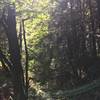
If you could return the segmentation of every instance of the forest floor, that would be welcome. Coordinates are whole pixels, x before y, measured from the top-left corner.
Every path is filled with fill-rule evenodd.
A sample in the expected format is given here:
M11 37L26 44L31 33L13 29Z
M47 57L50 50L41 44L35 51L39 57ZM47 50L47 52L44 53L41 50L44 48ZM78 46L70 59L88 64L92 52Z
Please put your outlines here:
M11 77L9 77L8 73L6 73L4 69L0 69L0 100L14 100L12 99L13 93L13 86L11 82ZM98 89L94 91L90 91L89 93L82 94L78 96L77 96L72 100L100 100L100 90L98 87ZM58 99L61 100L67 100L65 99ZM36 97L35 100L38 100ZM53 100L55 99L51 99L49 100ZM30 100L32 100L31 97ZM43 100L43 98L41 99Z

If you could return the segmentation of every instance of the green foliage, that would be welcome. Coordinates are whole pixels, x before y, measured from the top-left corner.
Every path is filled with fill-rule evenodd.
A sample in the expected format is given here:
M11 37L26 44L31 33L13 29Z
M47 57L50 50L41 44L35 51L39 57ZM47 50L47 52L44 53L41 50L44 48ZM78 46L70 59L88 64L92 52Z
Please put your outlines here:
M29 56L28 61L29 59L29 71L31 74L30 76L33 80L35 85L38 84L43 88L47 89L56 90L62 89L63 92L63 90L83 85L84 84L88 83L88 80L92 81L95 79L89 79L94 75L95 77L95 75L99 76L99 74L97 75L98 74L92 72L93 75L90 74L91 70L95 71L99 64L100 47L100 43L99 42L100 38L98 34L100 30L99 29L100 24L98 20L99 19L97 10L97 6L96 1L87 0L80 0L80 3L78 0L74 0L75 2L72 0L68 1L64 0L14 0L9 1L5 0L4 1L0 1L0 13L2 13L2 8L4 7L5 3L8 5L8 3L15 3L16 9L17 26L18 38L20 38L20 22L24 21L25 27L25 32ZM25 65L25 50L24 43L22 40L22 61L24 67ZM86 89L80 88L79 88L78 92L75 94L76 90L72 91L68 91L68 97L71 93L77 95L76 94L81 92ZM0 36L1 40L0 41L3 41L2 37L6 39L6 37L4 34ZM5 45L9 45L5 43L4 47L9 48ZM2 43L0 43L0 47L2 47ZM22 39L23 41L23 36ZM91 67L94 66L93 68ZM89 89L90 91L90 86Z

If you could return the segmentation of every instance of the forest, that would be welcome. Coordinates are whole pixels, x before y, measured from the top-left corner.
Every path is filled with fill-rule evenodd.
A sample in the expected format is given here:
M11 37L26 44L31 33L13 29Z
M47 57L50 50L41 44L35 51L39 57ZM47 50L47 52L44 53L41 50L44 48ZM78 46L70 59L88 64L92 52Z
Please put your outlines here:
M100 100L100 0L0 0L0 100Z

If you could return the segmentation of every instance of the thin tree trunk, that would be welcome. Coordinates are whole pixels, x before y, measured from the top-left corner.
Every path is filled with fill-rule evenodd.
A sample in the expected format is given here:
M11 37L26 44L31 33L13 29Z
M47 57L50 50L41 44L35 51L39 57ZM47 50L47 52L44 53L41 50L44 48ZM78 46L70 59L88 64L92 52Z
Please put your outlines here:
M26 71L26 97L28 100L28 88L29 84L28 77L28 52L26 40L26 34L24 24L24 19L22 22L23 32L23 36L25 49L26 59L25 69Z
M95 57L97 56L96 43L95 35L96 33L94 22L94 18L92 9L91 0L89 0L89 5L90 13L91 17L90 15L91 27L92 32L91 36L92 40L91 38L92 48L92 56Z

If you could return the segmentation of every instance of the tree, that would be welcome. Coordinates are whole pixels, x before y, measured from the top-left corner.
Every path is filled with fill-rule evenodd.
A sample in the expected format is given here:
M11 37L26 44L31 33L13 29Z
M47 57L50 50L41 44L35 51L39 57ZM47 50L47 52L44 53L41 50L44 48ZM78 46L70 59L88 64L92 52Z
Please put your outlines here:
M7 20L4 20L7 26L7 27L4 25L6 32L7 37L8 39L9 47L10 57L10 61L12 65L13 66L9 66L11 72L13 76L12 77L14 87L15 99L15 100L19 100L23 99L24 100L26 99L25 95L24 80L23 71L21 63L20 53L20 49L18 43L16 28L16 24L15 13L15 9L10 7L9 5L7 9L8 11L8 15Z

